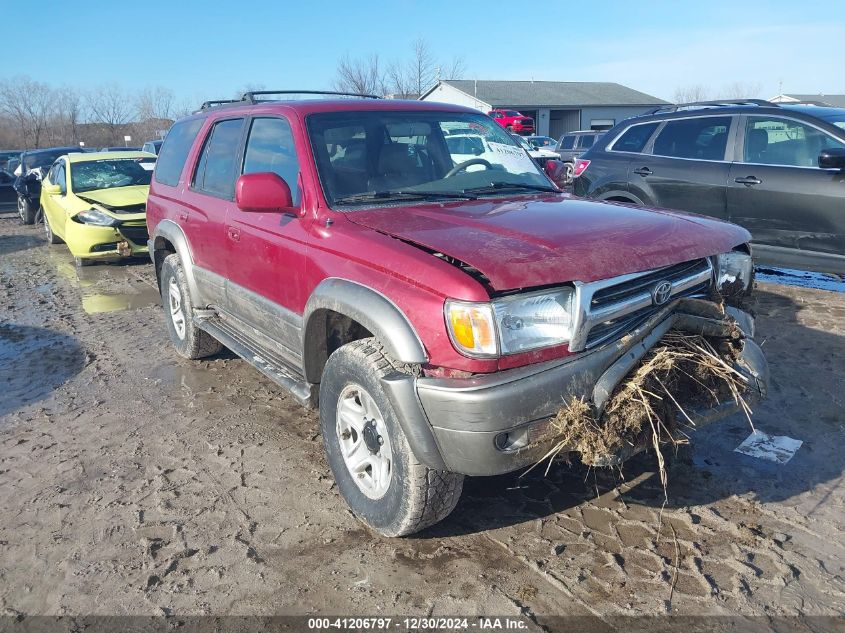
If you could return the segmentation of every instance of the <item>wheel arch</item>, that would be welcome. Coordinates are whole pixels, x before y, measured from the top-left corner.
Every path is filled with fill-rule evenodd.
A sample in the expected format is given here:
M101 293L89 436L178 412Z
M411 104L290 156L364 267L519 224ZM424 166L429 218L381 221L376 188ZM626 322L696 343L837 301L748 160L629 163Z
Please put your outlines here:
M199 297L194 270L193 257L187 237L180 226L171 220L162 220L156 227L154 234L150 237L149 250L151 259L155 267L156 280L160 284L160 277L161 265L167 256L174 253L179 255L190 293L192 297Z
M303 368L306 380L312 383L318 383L331 350L327 329L329 319L339 314L366 331L360 334L375 336L384 346L385 350L397 363L420 364L428 360L423 344L407 317L393 302L378 291L353 281L339 278L328 278L319 283L308 300L303 316Z

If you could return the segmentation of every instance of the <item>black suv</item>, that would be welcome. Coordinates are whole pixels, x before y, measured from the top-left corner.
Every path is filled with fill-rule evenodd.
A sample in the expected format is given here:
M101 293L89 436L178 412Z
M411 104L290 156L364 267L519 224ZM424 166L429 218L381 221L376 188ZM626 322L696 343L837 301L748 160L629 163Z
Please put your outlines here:
M753 234L756 259L762 263L845 275L845 109L806 104L778 104L757 100L708 102L662 107L649 114L626 120L612 129L576 162L574 192L577 196L696 212L735 222L747 228Z

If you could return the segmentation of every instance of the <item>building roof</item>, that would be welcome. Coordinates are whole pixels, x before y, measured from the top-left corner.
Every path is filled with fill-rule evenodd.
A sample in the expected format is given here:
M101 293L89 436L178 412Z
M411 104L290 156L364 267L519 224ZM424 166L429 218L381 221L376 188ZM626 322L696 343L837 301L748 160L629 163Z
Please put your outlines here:
M845 108L845 95L829 95L821 94L784 94L778 95L770 99L770 101L783 103L796 102L814 102L833 107Z
M441 80L441 82L493 106L525 107L529 106L544 107L614 106L627 105L660 105L668 103L656 97L632 89L616 83L606 82L513 81L475 80Z

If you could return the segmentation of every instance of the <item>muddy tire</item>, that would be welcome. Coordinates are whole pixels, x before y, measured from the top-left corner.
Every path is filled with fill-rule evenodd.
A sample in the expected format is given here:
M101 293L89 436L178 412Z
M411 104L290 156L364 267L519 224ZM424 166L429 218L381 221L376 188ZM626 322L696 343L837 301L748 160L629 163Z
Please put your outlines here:
M29 202L26 198L19 196L18 199L18 211L22 224L27 225L31 225L35 223L38 208Z
M320 386L320 422L325 451L340 492L355 515L372 529L385 536L394 537L415 533L444 519L455 508L462 490L464 475L431 469L419 462L413 454L394 410L381 385L381 378L395 371L395 366L374 338L367 338L347 344L336 351L329 357Z
M179 355L188 359L198 359L217 354L223 346L208 333L196 327L192 319L193 306L184 272L178 254L172 254L165 258L160 272L160 284L162 303L165 313L165 319L171 342Z
M48 220L46 214L42 212L46 240L47 244L52 245L60 244L64 241L54 234Z

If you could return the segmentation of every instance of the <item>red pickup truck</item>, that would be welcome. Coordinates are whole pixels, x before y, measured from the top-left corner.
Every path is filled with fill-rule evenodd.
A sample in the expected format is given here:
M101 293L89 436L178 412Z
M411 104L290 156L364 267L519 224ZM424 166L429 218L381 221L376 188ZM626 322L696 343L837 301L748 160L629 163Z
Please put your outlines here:
M208 106L172 125L158 157L147 207L150 245L172 345L189 360L214 355L224 344L308 406L318 406L325 452L340 492L358 517L381 534L395 536L413 533L446 517L458 502L464 476L495 475L525 467L541 459L558 440L547 431L565 398L580 398L596 407L670 328L702 319L684 313L691 297L708 297L726 280L748 292L752 284L747 230L709 218L572 198L562 192L505 130L477 111L454 105L360 98L276 100L249 92L240 102ZM742 330L737 367L762 396L766 382L766 362L752 339L753 319L738 308L727 308ZM454 160L447 140L452 131L469 129L485 139L480 151Z
M535 130L534 121L531 117L525 116L514 110L506 110L494 109L487 114L501 125L501 126L509 131L522 135L533 134Z

